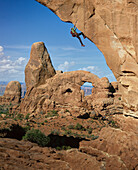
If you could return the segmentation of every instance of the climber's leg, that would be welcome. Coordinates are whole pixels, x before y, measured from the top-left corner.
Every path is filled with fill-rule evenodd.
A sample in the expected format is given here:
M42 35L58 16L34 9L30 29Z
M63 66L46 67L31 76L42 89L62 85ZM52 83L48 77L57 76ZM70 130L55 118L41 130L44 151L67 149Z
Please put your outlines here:
M82 33L84 32L78 33L79 36L82 35L83 35L84 40L86 38L84 34Z
M82 42L81 38L79 37L79 33L77 37L78 38L81 44L81 46L85 47L85 46Z

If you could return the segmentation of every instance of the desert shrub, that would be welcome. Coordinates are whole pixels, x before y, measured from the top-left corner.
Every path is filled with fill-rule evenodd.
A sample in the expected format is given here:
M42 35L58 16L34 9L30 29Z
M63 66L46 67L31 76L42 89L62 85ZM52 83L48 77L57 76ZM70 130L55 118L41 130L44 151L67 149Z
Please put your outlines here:
M89 135L90 134L92 133L92 128L90 127L91 128L87 129Z
M50 110L52 111L48 112L46 116L45 117L45 118L50 117L58 116L58 111L54 110Z
M23 114L18 114L16 118L20 120L23 120L24 116Z
M25 132L25 133L30 130L31 127L30 126L27 126L23 127L23 128Z
M95 140L99 138L99 136L96 136L92 135L91 138L93 140Z
M60 131L58 130L52 130L51 133L53 135L59 135L60 133Z
M70 129L74 129L75 128L74 125L69 125L68 128Z
M70 146L66 146L62 145L64 146L59 147L61 146L57 146L56 149L57 150L68 150L72 148Z
M30 113L27 113L27 115L25 117L26 120L28 120L30 115Z
M65 130L64 136L65 135L71 135L72 133L72 131L70 130Z
M28 131L27 132L23 138L25 140L27 140L31 142L36 143L40 146L45 147L43 146L48 146L46 145L50 142L50 138L44 135L46 134L42 133L39 129L32 129Z
M62 125L61 130L65 130L67 129L63 126Z
M76 130L84 130L84 128L81 124L77 123L75 127Z

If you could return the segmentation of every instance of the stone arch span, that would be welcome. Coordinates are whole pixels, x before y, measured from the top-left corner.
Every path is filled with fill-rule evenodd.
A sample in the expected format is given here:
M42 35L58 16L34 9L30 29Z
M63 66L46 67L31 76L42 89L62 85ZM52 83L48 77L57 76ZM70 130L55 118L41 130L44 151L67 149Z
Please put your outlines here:
M124 106L124 114L130 115L138 117L138 90L137 86L138 82L138 21L138 2L135 0L84 0L51 0L35 0L46 6L54 12L62 21L69 22L76 24L77 28L84 33L86 37L96 45L103 54L106 60L107 64L112 71L114 75L119 83L119 90L122 95L122 98Z

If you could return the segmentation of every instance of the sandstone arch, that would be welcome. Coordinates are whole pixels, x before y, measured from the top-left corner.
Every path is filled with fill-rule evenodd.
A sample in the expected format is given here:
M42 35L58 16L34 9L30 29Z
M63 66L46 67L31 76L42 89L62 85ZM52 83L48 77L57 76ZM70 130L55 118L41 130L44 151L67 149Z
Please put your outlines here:
M71 109L71 111L79 113L81 109L92 111L95 107L95 109L99 108L99 104L102 107L105 103L113 104L113 95L110 89L111 85L106 77L100 79L99 77L87 71L80 71L82 70L67 72L55 71L52 65L51 60L45 46L43 42L37 42L32 45L30 56L30 59L25 69L25 76L27 91L25 96L21 103L21 113L35 113L46 112L53 109L59 110L63 109L65 110L69 108ZM92 94L88 96L84 96L84 91L81 90L81 86L86 82L89 82L93 84ZM43 66L47 66L46 68Z
M77 28L80 30L98 47L105 57L107 64L112 71L116 78L119 83L119 89L122 95L123 102L124 106L124 114L130 115L138 117L138 87L137 89L138 81L138 1L136 0L84 0L71 0L73 1L67 0L36 0L50 9L57 15L58 15L60 19L66 22L71 22L74 24L76 23Z

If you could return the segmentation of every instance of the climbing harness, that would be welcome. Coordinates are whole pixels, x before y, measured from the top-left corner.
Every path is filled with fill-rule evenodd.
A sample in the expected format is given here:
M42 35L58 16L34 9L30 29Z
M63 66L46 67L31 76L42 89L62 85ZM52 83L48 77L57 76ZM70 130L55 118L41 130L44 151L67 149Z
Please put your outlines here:
M76 29L78 29L74 26L75 27L71 28L71 33L73 37L76 37L77 36Z

